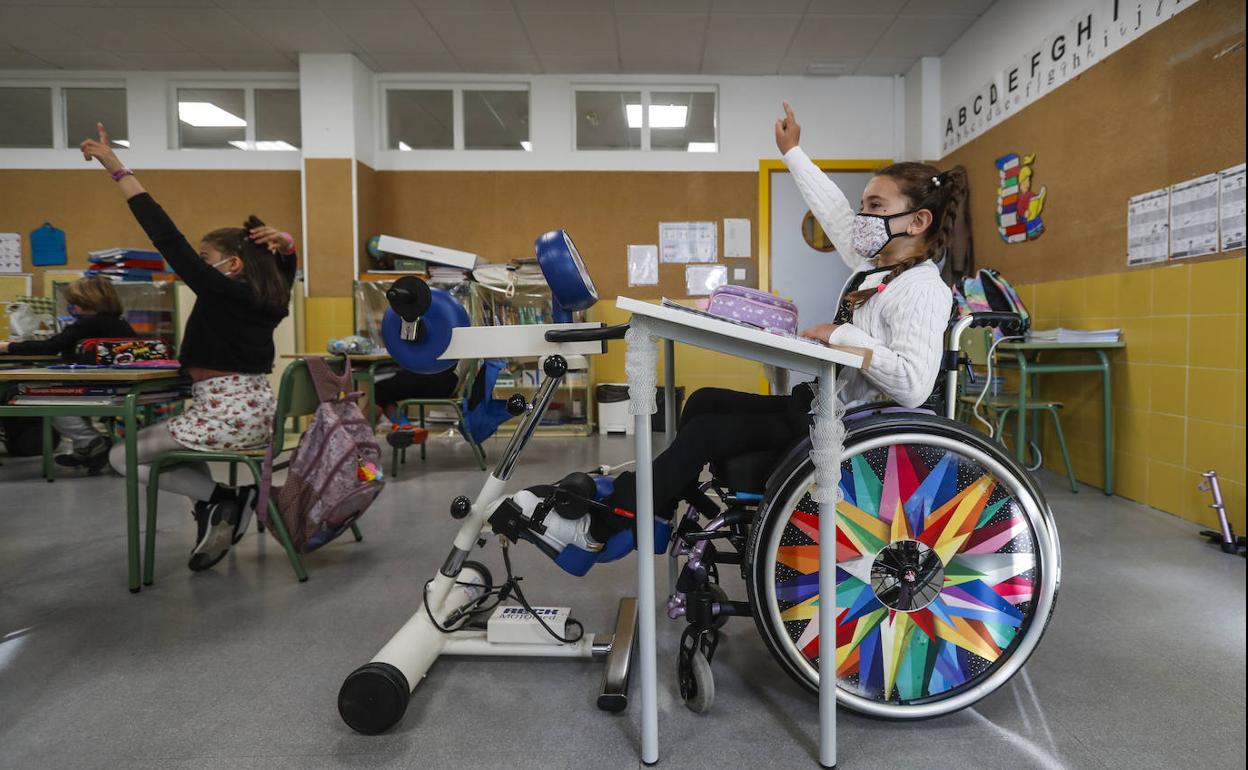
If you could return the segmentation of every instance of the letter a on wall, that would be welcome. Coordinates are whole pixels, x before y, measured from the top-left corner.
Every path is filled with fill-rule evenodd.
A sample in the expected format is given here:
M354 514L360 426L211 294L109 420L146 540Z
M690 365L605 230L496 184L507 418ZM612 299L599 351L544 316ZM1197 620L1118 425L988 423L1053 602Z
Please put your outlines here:
M999 234L1008 243L1017 243L1037 239L1045 230L1041 215L1048 190L1042 185L1037 193L1032 179L1035 154L1020 156L1012 153L996 159L995 164L999 173L999 186L997 192L996 220Z

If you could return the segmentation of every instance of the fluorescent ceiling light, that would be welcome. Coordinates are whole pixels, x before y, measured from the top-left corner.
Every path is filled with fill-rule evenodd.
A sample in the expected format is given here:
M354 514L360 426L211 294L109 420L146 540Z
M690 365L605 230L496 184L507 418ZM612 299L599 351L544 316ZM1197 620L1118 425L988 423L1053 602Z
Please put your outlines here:
M410 151L413 149L403 141L398 141L398 149L401 151Z
M530 141L521 141L520 145L524 151L528 152L532 152L532 145Z
M128 148L132 145L129 140L122 140L116 139L111 141L116 144L124 148Z
M298 148L282 140L270 141L258 141L253 144L240 140L232 140L227 143L241 150L282 151L297 151Z
M717 152L717 143L713 142L692 142L688 144L687 151L690 152Z
M687 123L688 107L684 105L675 105L653 104L649 108L650 127L655 129L668 128L684 128ZM642 112L640 104L626 104L626 111L627 120L629 128L640 128L642 124Z
M246 121L210 102L178 102L179 120L194 127L246 127Z

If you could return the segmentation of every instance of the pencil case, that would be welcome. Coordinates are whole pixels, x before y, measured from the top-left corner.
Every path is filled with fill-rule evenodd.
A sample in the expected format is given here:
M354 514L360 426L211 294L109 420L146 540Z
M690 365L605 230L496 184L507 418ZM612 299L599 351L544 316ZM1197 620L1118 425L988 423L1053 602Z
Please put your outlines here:
M748 324L766 330L789 335L796 335L798 326L798 313L796 305L791 301L762 290L732 285L723 285L712 291L707 312L716 316Z

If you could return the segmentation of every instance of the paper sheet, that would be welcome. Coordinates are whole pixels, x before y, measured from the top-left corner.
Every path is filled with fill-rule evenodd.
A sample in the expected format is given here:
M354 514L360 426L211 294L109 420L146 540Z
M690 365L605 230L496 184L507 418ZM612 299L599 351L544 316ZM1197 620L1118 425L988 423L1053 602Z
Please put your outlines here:
M1219 218L1220 222L1220 246L1222 251L1244 248L1246 236L1245 209L1245 164L1241 164L1220 172Z
M1169 239L1169 224L1170 190L1167 188L1132 197L1128 202L1128 265L1133 266L1165 261L1168 257Z
M741 218L725 218L723 222L724 230L724 258L747 258L751 256L751 224L749 219Z
M0 274L14 274L22 272L21 249L21 233L0 233Z
M658 274L658 247L654 245L629 245L627 249L628 269L628 286L634 286L657 285L659 281Z
M686 279L687 295L692 296L707 296L716 288L728 283L728 270L726 265L691 265L686 267Z
M1176 259L1200 256L1218 252L1218 202L1219 178L1217 173L1200 177L1171 186L1170 249L1170 259Z
M659 227L659 242L660 258L663 263L712 263L717 261L717 223L712 222L660 222Z

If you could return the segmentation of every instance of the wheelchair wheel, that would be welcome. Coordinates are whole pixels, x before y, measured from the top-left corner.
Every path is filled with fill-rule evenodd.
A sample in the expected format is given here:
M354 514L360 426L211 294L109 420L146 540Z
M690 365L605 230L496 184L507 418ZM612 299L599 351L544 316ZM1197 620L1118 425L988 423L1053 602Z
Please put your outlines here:
M1052 613L1060 577L1060 553L1051 515L1035 481L997 444L953 421L916 415L889 415L855 424L846 438L840 481L843 498L837 513L837 703L867 716L891 719L919 719L947 714L977 702L1011 679L1035 648ZM818 691L819 634L818 545L821 532L818 506L813 500L813 464L805 457L777 475L755 522L747 552L748 586L756 624L774 657L794 679L811 691Z

